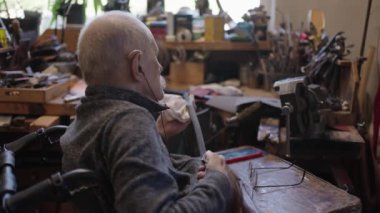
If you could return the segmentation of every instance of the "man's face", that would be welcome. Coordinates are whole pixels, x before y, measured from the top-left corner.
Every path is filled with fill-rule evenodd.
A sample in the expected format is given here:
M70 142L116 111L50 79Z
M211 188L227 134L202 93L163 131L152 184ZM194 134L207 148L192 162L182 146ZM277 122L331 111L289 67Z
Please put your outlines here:
M149 47L146 49L148 50L143 53L142 58L141 65L143 70L142 70L145 74L147 84L145 88L146 88L147 91L145 92L147 96L157 101L162 99L164 94L163 93L163 89L160 82L160 79L162 68L161 64L159 63L157 58L158 54L158 48L155 42L153 42L153 47Z

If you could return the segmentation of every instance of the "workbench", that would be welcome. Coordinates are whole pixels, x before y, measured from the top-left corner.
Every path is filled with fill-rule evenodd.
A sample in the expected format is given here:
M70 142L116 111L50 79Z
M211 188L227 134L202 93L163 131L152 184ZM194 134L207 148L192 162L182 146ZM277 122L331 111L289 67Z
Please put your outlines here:
M79 100L72 101L68 102L64 101L64 97L69 93L65 93L44 103L37 103L14 101L0 101L0 115L25 116L25 123L21 125L0 126L0 131L2 138L2 142L6 141L10 141L22 136L23 134L35 131L40 128L47 128L47 127L59 124L68 125L70 122L70 116L74 116L76 114L75 107L79 104ZM83 80L78 80L70 86L70 94L75 94L79 97L84 95L86 85Z
M333 185L319 178L306 171L303 182L296 186L290 186L267 188L259 188L253 189L249 175L250 168L249 166L250 162L253 168L284 167L291 165L291 163L273 155L266 154L261 157L230 164L231 168L240 179L240 183L245 204L250 210L250 212L283 212L302 213L306 212L310 213L319 212L361 212L361 203L360 199ZM301 180L304 170L294 165L287 169L274 169L256 170L258 175L257 181L257 185L271 185L294 184Z
M45 103L38 103L16 102L0 102L0 114L8 114L31 115L45 115L64 116L68 116L75 115L75 107L80 101L65 102L64 99L65 94L60 96L49 101ZM86 86L83 80L78 80L72 85L70 89L70 93L78 95L83 97Z
M75 103L65 103L62 96L57 98L52 100L46 103L25 103L19 102L21 103L11 102L0 102L0 114L9 114L30 115L47 115L66 116L75 115Z
M266 154L262 157L256 158L251 160L230 164L231 168L238 176L241 180L242 192L244 196L244 203L254 212L350 212L360 212L361 208L361 203L358 198L307 172L305 177L303 183L297 186L289 187L263 188L257 188L254 192L250 184L248 167L250 161L253 167L281 167L289 165L289 162L270 154ZM22 103L0 102L0 113L7 114L21 114L25 115L32 114L37 114L63 116L68 116L75 115L75 107L80 101L69 102L65 103L62 96L42 104L30 103ZM288 169L276 170L267 170L259 173L258 184L262 185L271 184L280 184L297 182L302 176L303 170L295 166ZM84 82L80 81L72 87L71 92L77 93L84 92L85 86ZM253 199L251 197L253 191Z

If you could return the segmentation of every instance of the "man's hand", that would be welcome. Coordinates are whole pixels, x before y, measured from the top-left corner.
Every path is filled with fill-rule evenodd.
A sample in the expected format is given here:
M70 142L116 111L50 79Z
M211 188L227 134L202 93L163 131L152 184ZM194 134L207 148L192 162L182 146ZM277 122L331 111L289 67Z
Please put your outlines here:
M228 176L228 169L227 165L223 156L216 153L212 152L208 150L204 155L203 159L204 163L205 164L199 167L197 175L198 179L200 179L204 177L208 169L209 170L215 170L221 172L227 176Z
M228 210L225 212L249 212L243 201L243 199L239 179L231 169L227 165L223 156L217 154L207 150L203 157L204 164L199 167L197 175L198 180L203 178L206 174L208 170L216 170L221 172L226 175L232 188L232 194L230 204Z
M206 172L206 166L202 164L202 165L199 166L197 174L197 179L199 180L203 178L205 176Z
M160 115L156 122L156 125L161 136L163 138L166 140L167 140L185 130L190 123L190 121L185 123L180 122L176 120L173 120L169 121L161 116Z

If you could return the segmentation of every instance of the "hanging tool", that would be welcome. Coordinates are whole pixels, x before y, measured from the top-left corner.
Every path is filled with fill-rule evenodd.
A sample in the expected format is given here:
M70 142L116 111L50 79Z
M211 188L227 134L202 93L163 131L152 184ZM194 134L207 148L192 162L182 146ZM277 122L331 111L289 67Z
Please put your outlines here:
M225 23L228 25L229 29L227 30L231 30L235 28L236 26L236 24L228 13L224 11L221 4L219 0L216 0L217 5L219 9L219 15L223 16L225 20Z
M286 157L291 158L291 154L290 139L290 116L292 112L293 114L294 108L289 102L286 102L282 108L281 109L282 112L281 112L286 118Z
M325 14L322 10L318 9L311 9L313 10L309 10L308 17L308 21L310 30L314 35L315 36L314 43L315 48L318 47L321 42L322 35L324 31L326 22L325 19Z

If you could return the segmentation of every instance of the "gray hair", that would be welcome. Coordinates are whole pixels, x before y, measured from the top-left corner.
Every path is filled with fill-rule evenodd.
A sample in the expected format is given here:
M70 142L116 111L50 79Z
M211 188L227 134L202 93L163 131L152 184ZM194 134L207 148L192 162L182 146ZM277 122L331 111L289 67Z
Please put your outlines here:
M104 78L110 78L117 76L117 72L126 67L126 58L130 51L136 49L143 50L148 46L147 42L151 41L152 36L148 28L141 22L132 15L126 12L116 11L112 11L103 14L97 17L88 24L81 30L78 41L77 47L79 58L79 65L81 69L83 77L87 84L98 82Z

